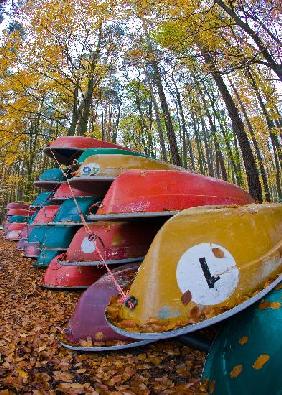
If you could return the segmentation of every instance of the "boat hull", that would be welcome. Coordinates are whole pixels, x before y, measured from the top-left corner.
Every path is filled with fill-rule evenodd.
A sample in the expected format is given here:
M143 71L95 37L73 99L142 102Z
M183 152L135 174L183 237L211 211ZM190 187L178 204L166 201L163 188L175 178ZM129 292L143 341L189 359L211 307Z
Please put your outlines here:
M56 160L60 163L65 164L70 164L74 159L78 158L85 149L90 148L112 148L127 149L117 144L111 143L93 138L89 137L77 136L62 136L64 137L59 137L54 141L50 145L44 149L44 153L51 158Z
M118 327L123 327L122 321L130 320L136 328L130 336L140 338L164 338L196 330L224 319L247 307L272 289L281 276L282 262L282 246L281 242L282 228L282 205L275 204L220 208L196 208L184 211L166 222L155 238L130 289L130 295L139 302L135 308L131 310L125 306L120 307Z
M115 333L108 325L105 319L104 311L111 297L117 294L117 291L114 283L109 275L105 275L97 281L86 290L81 297L70 320L66 331L68 340L72 343L77 343L82 340L91 339L96 343L101 343L101 345L106 342L117 341L121 340L126 341L132 341L131 339ZM138 265L134 264L128 266L114 269L113 274L119 284L128 285L132 280L138 269Z
M55 191L58 186L63 182L59 181L43 181L39 180L34 182L34 186L42 189L46 191Z
M68 199L63 202L60 207L53 219L54 223L79 223L82 221L81 214L85 217L88 213L90 207L97 203L97 197L76 197L76 200L72 199Z
M114 179L124 172L131 169L148 169L152 170L157 169L165 169L163 170L175 169L176 167L170 164L141 156L127 155L96 155L88 157L81 165L79 169L74 173L74 177L70 180L70 184L77 188L90 192L104 196Z
M26 209L18 208L12 208L7 210L7 216L21 216L28 217L33 215L35 211L34 209L29 209L31 208Z
M53 220L57 213L60 207L60 205L49 205L41 208L38 212L35 218L34 217L33 225L41 225L46 224L49 222L53 221Z
M203 380L207 388L207 392L216 395L222 394L231 395L253 393L251 394L263 395L269 393L270 389L272 394L279 394L282 387L282 376L277 373L280 369L282 346L281 334L282 326L282 311L281 307L282 293L281 283L279 286L266 296L263 300L227 322L223 329L214 342L211 348L205 364L203 375Z
M68 249L64 260L64 264L68 264L84 266L86 261L90 265L96 266L103 259L111 264L120 263L127 263L134 259L141 260L145 256L154 237L161 226L161 223L152 223L149 227L146 223L142 224L122 222L100 222L88 225L88 231L83 227L76 233Z
M49 200L51 197L53 193L49 191L45 191L38 194L34 201L31 203L30 207L33 208L41 208L51 203Z
M22 231L23 233L26 227L27 227L27 223L9 223L5 229L5 239L12 241L17 241L21 239Z
M22 202L11 202L6 205L6 210L13 209L28 209L29 207L30 206L26 203Z
M60 202L71 198L78 197L88 197L89 193L84 192L79 189L72 187L69 186L67 182L63 182L58 188L50 200L53 202Z
M207 205L211 205L248 204L254 202L248 193L236 186L223 181L187 172L171 170L169 171L158 170L152 171L145 171L131 170L119 176L113 183L107 193L100 207L97 211L97 215L110 215L131 214L135 217L137 213L163 213L164 215L168 212L174 213L180 210L191 207Z
M123 149L113 148L87 148L89 149L85 149L83 153L79 156L78 161L79 164L82 164L85 160L91 156L98 155L125 155L138 156L142 156L144 157L145 155L140 153Z
M61 255L57 255L50 263L45 273L43 280L43 285L48 288L52 288L56 289L58 288L77 289L86 288L92 284L97 280L103 275L105 274L105 268L77 267L67 267L60 265L60 259Z

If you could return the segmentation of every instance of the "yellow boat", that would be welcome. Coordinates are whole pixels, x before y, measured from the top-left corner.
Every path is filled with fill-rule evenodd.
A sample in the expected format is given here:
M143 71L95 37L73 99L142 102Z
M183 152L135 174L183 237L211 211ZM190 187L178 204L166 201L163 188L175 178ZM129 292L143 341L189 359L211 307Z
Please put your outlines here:
M133 169L156 170L185 170L183 169L168 163L141 156L116 154L113 155L109 154L96 154L98 155L88 156L71 178L70 183L73 187L102 195L106 192L113 180L122 173L128 170Z
M117 332L137 338L164 338L190 332L208 326L242 310L266 294L281 280L282 258L282 204L266 204L260 205L252 204L247 206L233 207L204 207L187 209L167 221L157 234L129 291L129 297L122 306L114 299L107 308L108 320Z

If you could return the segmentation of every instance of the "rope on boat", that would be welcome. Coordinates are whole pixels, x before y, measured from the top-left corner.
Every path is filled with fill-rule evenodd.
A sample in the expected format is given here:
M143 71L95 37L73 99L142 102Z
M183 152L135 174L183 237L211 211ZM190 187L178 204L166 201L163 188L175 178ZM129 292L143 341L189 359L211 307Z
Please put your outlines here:
M66 181L71 192L74 201L78 211L78 213L81 219L83 226L88 234L89 241L90 240L96 241L99 240L105 253L105 250L103 240L91 230L80 208L72 187L69 182L68 175L64 170L62 166L58 161L54 153L51 148L51 153L53 157L63 174L66 178ZM101 265L104 265L106 269L108 274L113 282L117 290L121 297L121 304L128 300L128 293L126 293L116 279L113 273L107 264L102 252L101 252L96 242L96 250L99 257L99 261L101 262ZM127 302L130 303L130 301Z

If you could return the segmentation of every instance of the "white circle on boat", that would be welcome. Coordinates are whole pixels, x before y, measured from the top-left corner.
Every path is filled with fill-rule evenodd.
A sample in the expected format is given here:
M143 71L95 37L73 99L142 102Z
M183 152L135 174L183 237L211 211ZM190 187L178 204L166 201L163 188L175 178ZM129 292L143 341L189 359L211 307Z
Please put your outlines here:
M96 245L94 240L89 240L89 238L85 236L81 244L81 248L82 252L87 253L89 254L94 252L96 248Z
M183 294L189 290L191 293L192 301L198 304L205 305L213 305L221 303L229 297L235 290L239 280L239 271L234 258L229 251L222 246L212 243L201 243L187 249L178 262L176 270L176 277L178 286Z

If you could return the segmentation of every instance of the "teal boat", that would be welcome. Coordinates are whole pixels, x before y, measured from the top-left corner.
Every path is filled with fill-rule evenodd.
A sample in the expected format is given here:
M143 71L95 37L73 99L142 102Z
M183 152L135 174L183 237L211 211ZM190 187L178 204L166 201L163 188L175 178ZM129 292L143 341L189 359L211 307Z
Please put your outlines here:
M33 208L40 208L53 203L48 199L51 199L53 192L49 191L46 191L39 193L33 202L32 202L30 207Z
M86 149L79 157L77 161L80 165L81 164L89 157L95 155L104 155L102 154L111 155L118 155L116 154L123 155L140 156L147 157L143 154L138 152L126 150L115 148L88 148L90 149Z
M209 394L218 395L282 395L282 375L280 374L282 349L282 283L257 304L249 308L228 321L212 346L206 362L203 374L203 380L205 383Z
M81 223L81 213L85 218L88 213L91 206L98 202L97 198L93 196L87 197L77 197L76 200L72 199L68 199L62 203L52 223L49 224L50 227L54 224L58 224L68 226L77 223Z
M30 217L18 215L14 215L7 217L7 222L12 223L24 223L28 222Z
M34 185L41 188L51 191L53 190L64 181L66 180L66 177L63 171L59 168L52 168L46 170L40 175L38 180L34 182Z
M57 225L50 226L46 225L45 227L44 242L40 245L41 250L36 262L34 263L34 267L47 267L53 258L57 255L63 251L66 251L74 235L79 227L77 226L55 226Z

